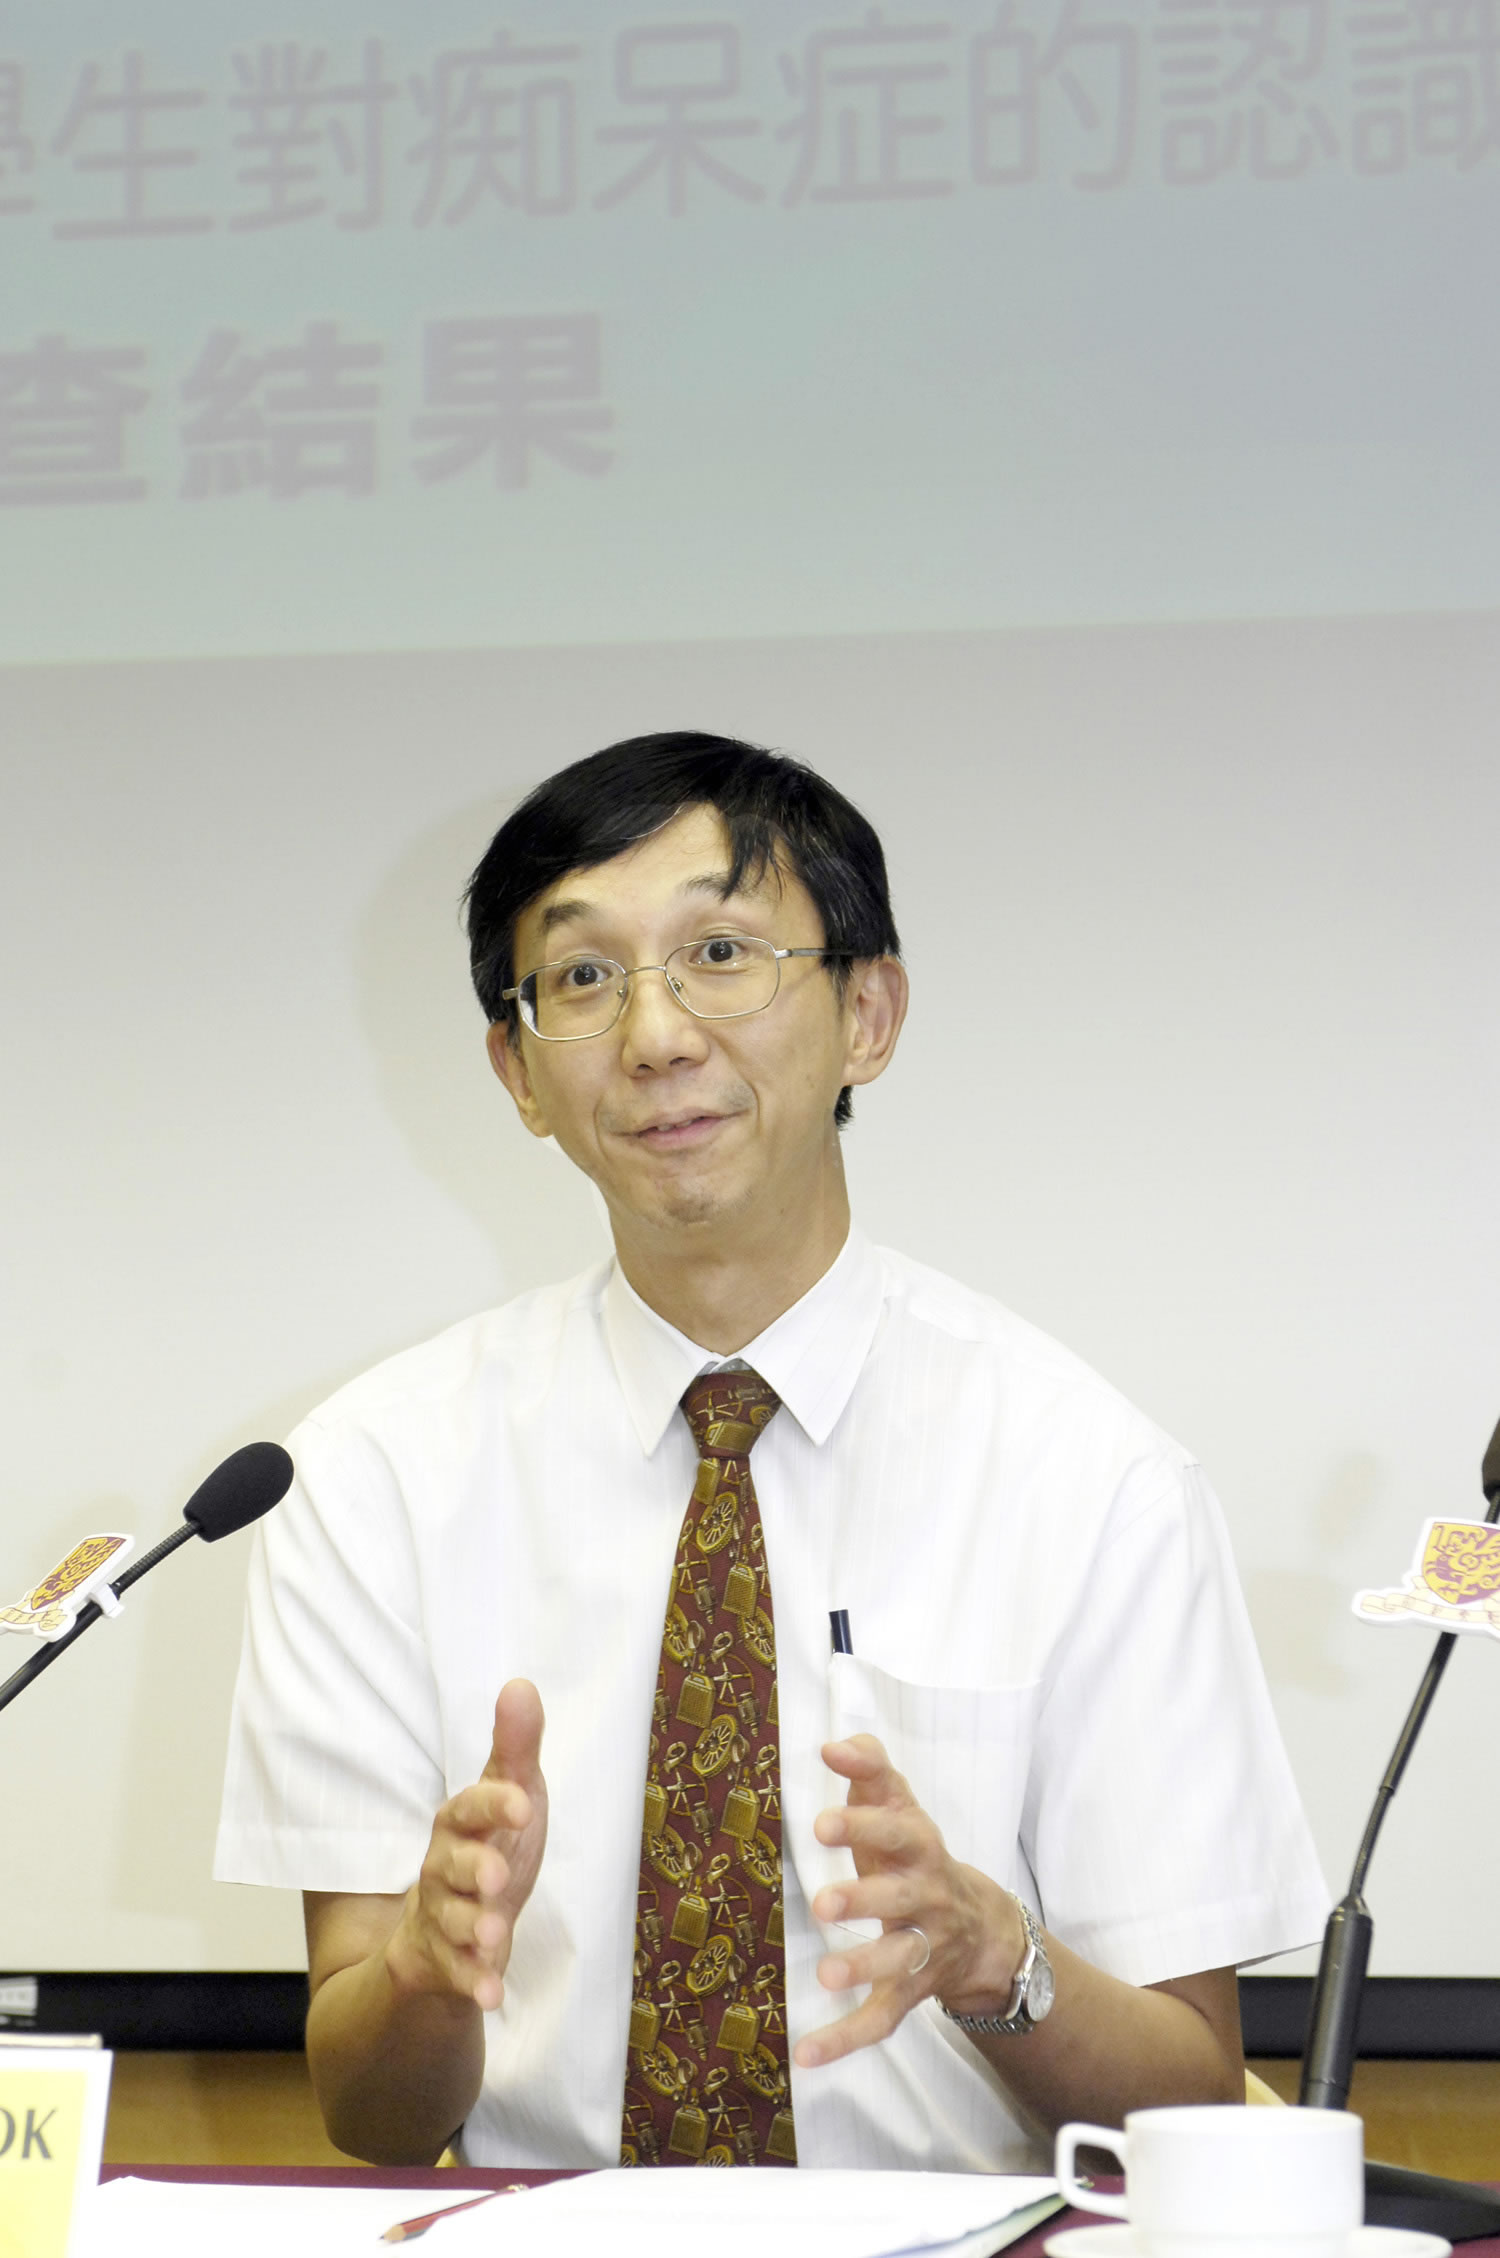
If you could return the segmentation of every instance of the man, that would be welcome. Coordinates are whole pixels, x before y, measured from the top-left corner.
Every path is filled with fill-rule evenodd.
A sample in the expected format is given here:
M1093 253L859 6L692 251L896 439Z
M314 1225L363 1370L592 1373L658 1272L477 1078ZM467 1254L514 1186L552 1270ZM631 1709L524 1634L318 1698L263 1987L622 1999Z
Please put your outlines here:
M1130 2105L1243 2097L1234 1965L1314 1937L1326 1904L1241 1609L1217 1509L1194 1463L1067 1353L971 1291L872 1246L851 1228L838 1136L852 1099L891 1059L908 1001L878 840L855 808L803 767L734 741L679 733L615 745L548 780L503 826L470 885L470 950L494 1068L532 1134L553 1136L608 1204L614 1264L459 1327L345 1388L293 1438L300 1480L256 1550L217 1871L304 1890L310 1960L309 2061L333 2139L373 2160L430 2160L455 2136L472 2162L728 2162L1030 2168L1064 2117L1116 2123Z

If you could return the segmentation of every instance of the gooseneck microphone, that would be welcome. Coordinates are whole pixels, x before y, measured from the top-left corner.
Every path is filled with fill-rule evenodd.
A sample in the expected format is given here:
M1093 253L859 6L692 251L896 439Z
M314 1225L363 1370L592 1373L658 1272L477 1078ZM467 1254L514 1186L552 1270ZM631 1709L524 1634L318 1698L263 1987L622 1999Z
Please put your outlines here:
M205 1479L183 1508L183 1524L124 1571L108 1588L117 1599L159 1562L196 1535L211 1543L242 1529L268 1512L285 1494L294 1476L293 1461L281 1445L258 1441L236 1450ZM1 1710L106 1612L95 1600L86 1602L66 1633L42 1647L0 1687Z
M1375 1797L1345 1895L1329 1917L1314 1988L1299 2091L1301 2107L1345 2109L1356 2055L1360 2006L1373 1935L1373 1921L1362 1894L1376 1842L1459 1635L1449 1631L1439 1635ZM1456 2241L1500 2234L1500 2199L1487 2189L1378 2163L1366 2165L1366 2223L1426 2230ZM1489 1524L1500 1520L1500 1427L1498 1423L1482 1459L1481 1478Z

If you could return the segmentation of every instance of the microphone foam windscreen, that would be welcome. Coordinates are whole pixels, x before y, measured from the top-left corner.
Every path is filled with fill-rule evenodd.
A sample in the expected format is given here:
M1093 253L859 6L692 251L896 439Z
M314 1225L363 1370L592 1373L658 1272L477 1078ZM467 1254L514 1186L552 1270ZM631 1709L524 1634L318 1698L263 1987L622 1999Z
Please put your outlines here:
M183 1518L194 1525L205 1541L212 1542L233 1533L264 1515L283 1497L293 1480L294 1468L289 1454L278 1444L263 1441L245 1445L233 1453L204 1480L183 1509Z

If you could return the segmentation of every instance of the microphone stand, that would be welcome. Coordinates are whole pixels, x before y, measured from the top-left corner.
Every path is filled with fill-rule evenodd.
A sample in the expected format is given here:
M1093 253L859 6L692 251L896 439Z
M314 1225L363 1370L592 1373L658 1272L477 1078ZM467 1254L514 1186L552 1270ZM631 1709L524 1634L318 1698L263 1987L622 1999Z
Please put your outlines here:
M70 1645L107 1612L91 1598L81 1609L70 1628L56 1639L41 1646L25 1664L0 1685L0 1710L15 1698ZM107 1587L117 1601L128 1588L177 1548L200 1533L195 1523L186 1521L127 1569Z
M1373 1935L1373 1921L1362 1893L1378 1836L1459 1635L1449 1630L1439 1635L1375 1797L1345 1896L1329 1917L1312 1998L1298 2100L1301 2107L1345 2109L1357 2050L1359 2012ZM1453 2242L1500 2235L1500 2196L1484 2187L1377 2162L1366 2162L1366 2224L1428 2231ZM1500 1429L1498 1425L1484 1458L1482 1476L1490 1525L1500 1519Z
M278 1444L261 1442L242 1445L208 1475L184 1507L181 1525L105 1587L106 1604L90 1599L64 1634L44 1645L0 1687L0 1710L11 1702L106 1612L113 1613L122 1594L167 1556L197 1535L210 1544L238 1531L271 1510L289 1488L294 1475L292 1460Z

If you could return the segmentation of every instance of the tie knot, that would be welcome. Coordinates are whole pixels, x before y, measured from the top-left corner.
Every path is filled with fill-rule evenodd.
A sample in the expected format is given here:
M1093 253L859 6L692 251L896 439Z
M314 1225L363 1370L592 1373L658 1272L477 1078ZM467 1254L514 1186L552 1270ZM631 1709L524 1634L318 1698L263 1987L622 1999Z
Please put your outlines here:
M680 1402L701 1457L728 1458L747 1456L757 1438L780 1407L781 1399L765 1380L749 1369L702 1374L686 1390Z

